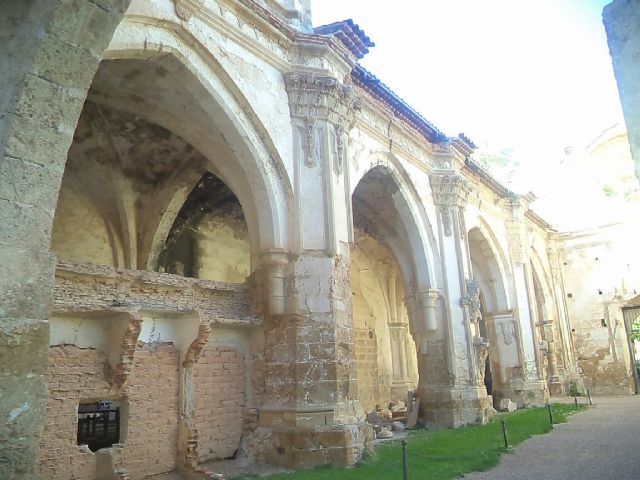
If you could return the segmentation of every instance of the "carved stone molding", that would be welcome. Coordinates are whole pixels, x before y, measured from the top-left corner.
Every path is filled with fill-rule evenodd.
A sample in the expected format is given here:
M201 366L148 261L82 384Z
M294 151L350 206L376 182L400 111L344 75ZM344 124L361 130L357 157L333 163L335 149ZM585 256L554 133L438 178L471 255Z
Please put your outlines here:
M453 174L445 174L429 175L434 203L441 212L444 232L446 236L451 236L452 232L452 214L451 210L456 207L459 211L458 216L459 220L463 214L471 189L471 185L462 175Z
M480 295L480 289L478 284L473 278L466 281L466 290L467 292L465 296L461 297L460 302L461 306L466 307L468 312L468 318L471 323L476 323L483 318L482 317Z
M191 5L184 0L173 0L175 11L177 16L181 19L187 21L192 17L193 9L197 8L201 8L203 6L204 0L191 0Z
M465 207L467 199L471 190L471 186L467 179L460 175L456 174L438 174L429 176L434 202L436 206L445 207Z
M302 72L291 72L284 75L285 85L289 98L289 103L291 115L294 120L294 133L297 137L304 157L304 164L311 167L315 166L323 151L321 139L328 137L333 161L333 167L337 175L342 173L345 160L348 137L348 132L354 127L356 114L361 108L361 99L356 96L351 85L343 85L334 77Z
M521 222L515 221L507 221L507 238L509 249L513 262L520 264L526 263L527 257L527 249L526 232Z
M488 341L480 336L475 336L473 339L473 343L475 351L476 358L476 362L477 374L476 376L479 386L483 386L485 378L485 372L486 362L488 358L490 345Z

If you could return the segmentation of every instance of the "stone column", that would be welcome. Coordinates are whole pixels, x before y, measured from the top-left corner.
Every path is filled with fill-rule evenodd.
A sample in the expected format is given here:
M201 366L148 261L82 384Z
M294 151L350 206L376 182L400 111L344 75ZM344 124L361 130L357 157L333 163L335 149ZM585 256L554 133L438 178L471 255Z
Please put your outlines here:
M561 381L565 391L568 391L572 381L582 390L584 390L584 386L582 377L579 373L577 363L577 356L573 342L566 300L566 295L562 273L562 262L560 258L560 253L559 240L557 234L553 234L551 237L547 254L549 258L551 269L551 277L553 292L553 298L556 314L557 312L559 341L556 347L556 351L560 350L558 354L561 361Z
M106 47L129 2L125 0L72 3L60 0L10 0L2 3L2 19L3 45L0 52L0 83L2 87L0 102L0 390L0 478L33 479L37 476L39 442L44 422L47 392L46 378L49 344L49 324L56 258L49 251L51 227L67 154L86 93Z
M542 375L542 360L538 347L539 341L534 324L534 317L532 309L535 297L530 263L528 234L525 222L525 214L533 198L528 196L510 198L506 203L507 216L506 225L510 257L513 273L515 296L515 312L516 324L519 331L519 339L522 355L521 359L522 371L522 386L518 380L514 379L517 384L517 388L512 388L514 398L511 399L518 402L519 407L542 404L548 400L548 391Z
M467 296L466 280L469 274L467 238L463 217L463 211L470 189L466 180L452 169L443 169L430 175L431 188L438 215L438 233L443 272L444 286L441 317L437 323L442 327L434 337L441 336L445 350L437 353L444 356L439 358L423 351L420 360L421 365L419 393L424 407L425 423L452 427L486 420L490 407L484 386L480 385L474 341L469 315L462 299ZM427 385L423 381L424 370L431 373L432 380L427 379Z
M359 104L350 87L342 85L332 77L294 72L284 76L289 97L294 143L294 219L295 253L290 254L290 261L284 270L280 261L277 271L285 273L285 299L282 312L272 308L265 318L265 381L264 404L260 412L260 430L272 439L263 446L265 461L289 467L308 467L320 464L353 464L361 457L367 433L364 415L357 398L355 351L348 270L349 266L350 208L346 160L347 137Z

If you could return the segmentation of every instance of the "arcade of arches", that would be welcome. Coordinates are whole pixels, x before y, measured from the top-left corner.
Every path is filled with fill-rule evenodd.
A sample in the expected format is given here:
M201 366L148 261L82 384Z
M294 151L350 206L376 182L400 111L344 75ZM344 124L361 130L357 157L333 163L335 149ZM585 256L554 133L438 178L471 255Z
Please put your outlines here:
M424 425L454 427L487 420L504 399L526 408L586 386L599 393L631 393L635 388L626 331L614 328L631 296L629 284L609 302L605 286L589 285L600 297L579 296L584 261L595 247L603 259L611 247L555 231L529 208L533 197L516 195L500 185L470 159L474 146L465 136L446 137L356 62L374 45L352 21L311 28L309 1L265 0L148 1L92 0L80 7L74 1L9 1L8 68L0 71L6 94L0 101L0 222L0 290L10 294L0 296L0 415L8 421L0 433L0 477L19 479L140 479L178 469L192 478L211 478L207 461L243 457L295 468L324 464L354 465L374 438L366 414L415 394L420 401L419 419Z

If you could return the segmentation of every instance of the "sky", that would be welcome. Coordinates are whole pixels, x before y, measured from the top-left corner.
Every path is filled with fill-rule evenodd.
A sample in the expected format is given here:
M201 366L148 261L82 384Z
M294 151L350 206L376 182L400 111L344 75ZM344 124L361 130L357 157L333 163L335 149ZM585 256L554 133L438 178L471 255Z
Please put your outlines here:
M534 177L564 157L567 147L582 149L604 130L623 121L621 108L602 21L602 9L610 0L397 0L391 2L376 0L312 0L312 18L315 26L352 18L376 44L360 62L427 119L451 137L463 132L477 144L495 151L510 149L521 166L519 175L531 181L534 191L537 183L545 179ZM516 190L522 190L522 185L515 181Z

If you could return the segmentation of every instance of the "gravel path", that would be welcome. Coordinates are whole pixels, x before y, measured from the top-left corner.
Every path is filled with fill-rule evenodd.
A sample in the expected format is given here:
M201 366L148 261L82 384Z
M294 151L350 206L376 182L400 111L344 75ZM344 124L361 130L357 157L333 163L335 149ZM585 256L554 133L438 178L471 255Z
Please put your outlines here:
M620 397L594 397L594 406L583 413L572 416L567 424L556 425L553 432L545 435L534 437L516 447L513 453L503 455L499 466L487 472L465 475L464 480L529 480L561 480L568 479L591 480L640 480L640 395Z

